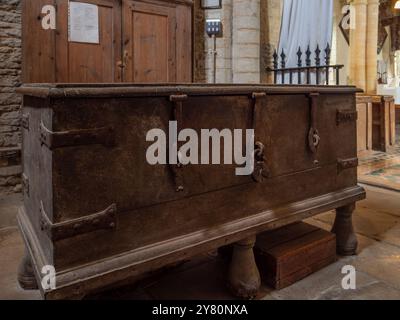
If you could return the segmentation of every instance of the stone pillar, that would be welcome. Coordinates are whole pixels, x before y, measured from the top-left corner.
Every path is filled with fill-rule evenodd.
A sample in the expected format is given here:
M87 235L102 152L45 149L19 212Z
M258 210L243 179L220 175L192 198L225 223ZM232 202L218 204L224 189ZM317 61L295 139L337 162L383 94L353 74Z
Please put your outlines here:
M377 49L378 39L379 17L379 0L368 0L367 21L367 28L366 51L366 92L369 94L376 94L377 80Z
M281 25L283 4L283 0L262 0L260 4L260 12L261 16L260 19L261 39L260 56L261 54L260 63L261 82L272 84L273 82L273 74L267 71L267 67L271 67L274 59L272 58L274 50L278 47L279 43Z
M232 17L232 65L233 83L260 83L260 0L235 0L231 3L233 4Z
M367 28L367 4L368 0L354 0L353 3L355 21L354 26L350 31L350 83L366 91L366 50Z

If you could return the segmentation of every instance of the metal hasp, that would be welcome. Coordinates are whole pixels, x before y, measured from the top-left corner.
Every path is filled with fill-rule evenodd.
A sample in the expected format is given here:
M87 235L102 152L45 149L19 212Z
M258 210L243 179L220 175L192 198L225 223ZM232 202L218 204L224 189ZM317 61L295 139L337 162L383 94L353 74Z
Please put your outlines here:
M59 223L53 224L48 217L44 209L43 202L40 203L41 219L40 223L41 228L52 241L58 241L101 230L112 230L117 228L117 207L115 203L103 211L87 216L81 218Z
M94 145L98 144L103 146L110 147L114 146L115 142L115 131L113 127L105 127L90 129L73 130L60 132L51 132L41 121L40 128L40 136L41 144L47 146L51 150L58 148L90 145Z
M186 101L188 98L188 96L184 94L180 94L178 95L172 95L168 98L173 104L173 121L177 121L178 131L181 126L182 128L183 116L183 101ZM177 148L178 152L177 157L177 164L175 165L169 161L170 165L171 172L172 172L176 190L176 192L183 192L185 188L184 187L184 181L182 171L183 166L180 161L179 156L179 144L177 140ZM169 151L168 154L169 157Z
M319 93L312 93L309 95L310 103L310 129L308 137L309 147L312 153L316 154L320 143L320 137L319 132L317 128L317 112L318 114L317 98L319 97Z
M317 112L318 114L317 98L319 97L319 93L311 93L310 95L309 93L310 105L310 128L308 136L308 143L310 151L314 154L314 163L318 165L319 162L317 158L317 153L319 145L321 140L319 132L317 128Z
M264 179L269 177L269 171L266 164L265 153L265 145L259 140L261 140L258 135L257 125L259 116L258 100L263 99L267 96L265 92L254 92L251 96L251 104L253 117L252 118L252 126L255 132L255 141L254 162L255 160L254 166L254 170L252 176L253 180L260 183L264 181Z
M358 113L357 111L349 110L338 110L337 113L337 125L340 125L344 123L351 122L356 122L358 119Z

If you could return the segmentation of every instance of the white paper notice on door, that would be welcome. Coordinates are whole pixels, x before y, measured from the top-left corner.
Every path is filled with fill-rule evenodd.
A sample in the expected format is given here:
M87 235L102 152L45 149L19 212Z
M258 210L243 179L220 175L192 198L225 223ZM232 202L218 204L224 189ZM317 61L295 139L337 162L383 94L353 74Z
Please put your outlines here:
M69 14L68 19L69 29L69 42L75 42L88 43L99 44L99 10L97 5L90 4L78 2L69 2Z

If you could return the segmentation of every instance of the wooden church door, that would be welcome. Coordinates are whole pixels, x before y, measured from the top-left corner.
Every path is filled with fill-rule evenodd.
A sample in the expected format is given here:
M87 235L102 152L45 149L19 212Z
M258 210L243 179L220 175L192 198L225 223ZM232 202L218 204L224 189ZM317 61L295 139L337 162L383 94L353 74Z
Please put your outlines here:
M165 2L161 4L140 2L139 1L125 0L123 3L123 68L123 78L124 82L144 83L159 83L176 82L176 11L175 4Z

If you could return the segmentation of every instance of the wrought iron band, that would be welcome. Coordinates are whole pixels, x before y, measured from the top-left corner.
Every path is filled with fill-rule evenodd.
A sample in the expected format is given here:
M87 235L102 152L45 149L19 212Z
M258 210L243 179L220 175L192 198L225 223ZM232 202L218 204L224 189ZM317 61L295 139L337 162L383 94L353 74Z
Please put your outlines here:
M40 205L41 219L40 224L41 228L52 241L58 241L93 232L103 230L114 230L117 226L117 207L115 203L103 211L91 215L76 219L64 222L53 224L49 219L44 209L43 202Z
M41 121L40 128L40 138L42 145L46 146L51 150L58 148L66 147L70 147L99 144L108 147L114 146L115 142L115 131L113 127L106 127L90 129L76 130L67 131L61 132L51 132Z
M260 183L266 178L270 177L270 173L266 163L265 152L265 145L261 141L257 134L258 132L257 128L259 113L260 111L258 107L258 101L261 99L265 99L267 96L265 92L254 92L251 96L252 114L253 112L252 122L252 126L255 132L255 139L254 166L254 170L252 176L253 180Z
M317 158L317 152L320 144L321 138L318 129L318 121L317 117L318 111L317 99L320 95L317 93L313 93L309 95L310 103L310 128L308 136L308 143L310 151L314 154L314 163L318 165L319 162Z
M185 94L181 94L179 95L171 95L169 99L173 104L173 121L176 121L178 126L178 133L181 126L182 126L183 118L183 102L187 100L188 96ZM170 169L172 173L175 185L176 192L182 192L185 190L182 170L183 166L180 162L179 155L179 145L177 145L178 154L177 157L177 165L170 164Z

